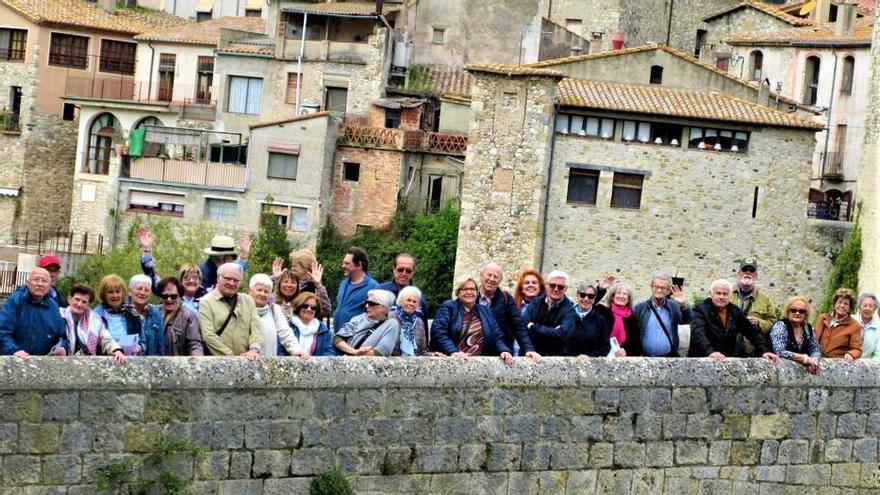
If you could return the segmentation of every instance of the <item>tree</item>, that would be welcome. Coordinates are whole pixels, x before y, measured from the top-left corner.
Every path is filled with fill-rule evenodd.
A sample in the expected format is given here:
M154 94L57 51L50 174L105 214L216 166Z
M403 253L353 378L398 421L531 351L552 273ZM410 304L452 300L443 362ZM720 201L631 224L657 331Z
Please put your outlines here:
M270 211L264 211L261 215L260 229L255 237L250 254L248 271L252 274L261 273L272 273L272 263L276 257L281 257L286 260L293 247L287 236L284 226L279 223L276 215Z

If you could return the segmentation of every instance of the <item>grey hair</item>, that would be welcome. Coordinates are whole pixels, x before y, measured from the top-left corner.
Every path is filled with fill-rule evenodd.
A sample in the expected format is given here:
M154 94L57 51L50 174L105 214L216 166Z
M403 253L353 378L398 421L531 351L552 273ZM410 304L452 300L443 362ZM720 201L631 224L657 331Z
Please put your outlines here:
M491 266L497 267L498 271L501 272L501 277L503 280L503 271L498 263L494 262L493 260L482 265L479 269L479 274L483 274L484 270Z
M577 292L583 292L590 288L594 290L595 293L596 289L596 285L595 283L587 282L582 282L577 288Z
M875 306L876 307L880 306L880 303L874 293L866 292L859 295L857 306L861 306L862 302L866 299L870 299L874 302Z
M710 293L717 286L721 285L727 288L728 292L732 292L733 291L733 287L731 283L726 279L717 279L710 284Z
M271 292L273 287L273 283L271 278L268 274L259 273L254 275L250 278L249 285L249 289L254 289L256 285L262 284L268 287Z
M570 286L570 279L568 274L562 271L558 270L554 270L548 274L544 279L548 282L553 279L557 278L561 278L565 280L566 287Z
M225 263L220 266L217 271L218 274L230 270L234 270L239 276L243 275L243 269L239 264L232 262L229 263Z
M132 291L136 285L141 284L145 284L152 289L152 280L149 276L142 274L138 274L131 277L129 284L129 291Z
M400 290L396 300L398 306L401 306L404 300L411 296L415 296L417 300L421 301L422 295L421 291L417 287L413 286L406 286Z
M672 277L664 272L654 272L651 276L651 284L655 280L659 279L664 281L668 284L671 289L673 285Z
M368 291L367 298L379 303L387 308L391 308L395 302L395 297L393 293L389 291L380 289L375 289Z
M633 289L631 285L625 282L617 282L610 286L608 290L609 304L613 302L613 298L617 291L621 289L625 290L628 295L628 300L627 307L632 308L633 304Z

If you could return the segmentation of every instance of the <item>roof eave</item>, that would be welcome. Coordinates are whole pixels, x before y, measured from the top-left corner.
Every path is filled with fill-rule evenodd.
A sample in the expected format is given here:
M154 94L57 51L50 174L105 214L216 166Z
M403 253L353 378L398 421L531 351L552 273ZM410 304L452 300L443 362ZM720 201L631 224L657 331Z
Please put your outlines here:
M797 47L855 47L870 48L871 44L870 40L866 41L845 41L792 41L790 46Z

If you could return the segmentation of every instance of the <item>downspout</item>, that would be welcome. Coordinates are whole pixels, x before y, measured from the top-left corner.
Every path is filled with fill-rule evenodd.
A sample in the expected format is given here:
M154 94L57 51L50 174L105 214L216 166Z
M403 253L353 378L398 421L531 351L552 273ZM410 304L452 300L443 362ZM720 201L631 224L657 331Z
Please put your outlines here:
M672 20L674 4L674 0L670 0L669 12L667 24L666 43L667 47L670 45L671 29Z
M838 60L838 56L835 50L833 48L832 53L834 57L834 61L832 79L831 93L827 110L827 118L826 133L821 165L820 176L820 191L824 186L824 174L826 169L828 148L830 139L831 128L832 110L836 85L836 81Z
M150 40L147 44L151 51L150 62L150 66L148 80L147 97L149 98L151 97L152 85L154 62L155 51ZM175 5L176 8L176 2Z
M560 105L555 102L553 118L550 123L551 140L550 147L549 167L545 192L544 210L542 214L542 227L540 245L540 259L538 264L540 273L545 273L545 268L544 264L550 202L550 194L552 183L554 163L555 147L555 121Z
M301 93L302 71L302 62L304 55L306 32L306 28L308 12L303 11L303 20L300 51L297 62L297 79L296 98L295 115L299 116L301 108Z

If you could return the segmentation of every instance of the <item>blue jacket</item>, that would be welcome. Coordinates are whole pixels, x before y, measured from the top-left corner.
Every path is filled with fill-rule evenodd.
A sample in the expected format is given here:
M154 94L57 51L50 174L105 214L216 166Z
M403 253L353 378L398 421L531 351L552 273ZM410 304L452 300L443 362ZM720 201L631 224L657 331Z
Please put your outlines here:
M311 357L330 356L336 356L337 352L335 347L332 342L332 336L326 324L322 321L318 330L315 336L313 347L313 352L309 353ZM290 324L294 337L298 340L300 339L300 329L296 324ZM284 356L290 355L279 340L278 349L278 356Z
M492 296L490 308L507 347L512 349L513 345L514 339L519 343L520 351L523 355L527 352L535 351L533 344L521 312L517 307L513 296L508 292L498 288Z
M345 324L355 316L363 313L368 291L378 287L379 283L368 274L365 274L365 278L359 284L352 285L349 277L344 278L341 283L338 290L336 303L337 307L333 319L333 326L337 331L342 328Z
M202 287L207 292L212 290L216 286L217 280L217 270L218 268L213 261L209 258L199 265L202 278ZM238 258L233 262L241 266L243 272L247 272L248 266L247 261L240 258ZM143 265L143 258L142 260L142 267Z
M546 297L534 299L529 305L523 315L523 320L527 323L533 323L529 329L529 335L537 352L542 355L551 356L565 356L569 338L574 333L577 317L573 303L566 297L556 304L552 310L548 310Z
M430 342L431 349L450 355L458 350L463 321L463 307L457 299L445 301L438 309L430 330L431 337ZM511 352L505 341L496 321L490 309L476 304L475 310L481 322L483 333L483 346L481 354L485 356L497 356L504 352Z
M142 320L132 314L125 314L127 333L132 334L138 333L138 342L145 356L166 356L164 329L164 321L158 306L148 305L146 314ZM108 311L103 304L99 304L94 310L94 314L104 319ZM131 305L130 301L126 301L126 305Z
M70 356L66 325L60 314L58 304L48 295L38 302L33 300L26 286L22 286L17 289L7 300L0 311L0 355L11 355L20 350L32 355L47 355L56 344L60 344Z

